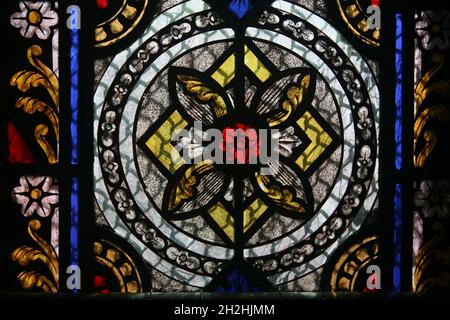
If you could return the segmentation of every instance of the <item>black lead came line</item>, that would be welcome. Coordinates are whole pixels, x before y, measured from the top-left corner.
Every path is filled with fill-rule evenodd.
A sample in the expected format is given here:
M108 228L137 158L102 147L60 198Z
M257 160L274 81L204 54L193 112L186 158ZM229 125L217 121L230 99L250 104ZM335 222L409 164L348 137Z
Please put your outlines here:
M238 113L241 112L245 105L245 77L244 73L245 67L245 27L239 24L235 30L236 47L235 70L235 84L234 88L235 102L235 108L234 112ZM235 255L234 259L237 260L243 259L244 240L243 227L243 216L244 212L243 201L243 185L242 176L239 174L241 170L246 168L241 168L233 175L234 183L235 211L234 218L235 222L234 226L235 234Z

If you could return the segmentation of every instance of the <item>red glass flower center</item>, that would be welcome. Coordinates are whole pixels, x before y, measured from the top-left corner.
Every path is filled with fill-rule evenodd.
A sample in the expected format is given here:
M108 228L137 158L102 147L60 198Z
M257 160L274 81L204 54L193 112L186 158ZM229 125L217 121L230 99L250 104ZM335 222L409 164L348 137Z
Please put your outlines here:
M228 163L231 162L238 164L243 164L256 163L258 157L260 152L260 144L257 129L252 125L238 122L232 126L228 126L222 129L222 142L220 145L220 149L226 153L226 158Z

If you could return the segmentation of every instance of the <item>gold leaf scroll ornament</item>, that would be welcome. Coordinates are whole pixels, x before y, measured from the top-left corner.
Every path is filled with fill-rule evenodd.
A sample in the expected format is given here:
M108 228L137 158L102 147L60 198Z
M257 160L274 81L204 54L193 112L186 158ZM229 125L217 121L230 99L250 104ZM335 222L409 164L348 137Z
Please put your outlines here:
M38 245L38 247L26 246L22 246L14 250L11 255L11 260L18 263L21 266L25 267L29 265L33 262L39 261L43 262L50 272L51 278L36 271L21 271L17 277L23 288L29 290L35 287L42 289L45 293L54 293L58 292L59 286L59 264L57 255L52 246L37 234L37 232L41 227L39 220L33 219L28 224L28 232L33 241Z
M437 136L433 130L424 130L426 125L432 118L443 122L448 121L449 117L448 107L442 104L434 105L425 107L418 115L415 120L414 127L414 163L415 167L420 168L424 167L426 160L436 146L437 142ZM422 78L415 89L415 100L417 111L421 108L427 98L432 94L438 95L448 100L450 96L450 79L445 79L431 82L431 79L444 67L444 57L440 54L433 54L432 59L435 64ZM423 137L424 145L420 151L417 150L421 135Z
M37 71L22 70L16 73L10 80L10 86L16 86L22 92L28 92L32 87L36 88L42 86L47 92L51 99L52 103L47 103L31 96L21 97L16 101L15 107L21 109L27 114L31 115L37 112L42 113L47 117L55 135L57 146L59 143L59 83L57 78L53 71L42 62L39 58L42 54L42 50L40 46L34 45L27 50L27 58L29 62ZM38 124L35 129L35 138L38 143L46 155L48 162L53 164L57 162L57 156L48 139L49 130L47 125L43 124Z
M217 117L221 117L227 113L227 108L224 99L217 93L207 86L204 82L197 78L192 76L184 75L179 75L178 78L184 85L187 92L195 96L196 99L203 103L208 103L213 109Z

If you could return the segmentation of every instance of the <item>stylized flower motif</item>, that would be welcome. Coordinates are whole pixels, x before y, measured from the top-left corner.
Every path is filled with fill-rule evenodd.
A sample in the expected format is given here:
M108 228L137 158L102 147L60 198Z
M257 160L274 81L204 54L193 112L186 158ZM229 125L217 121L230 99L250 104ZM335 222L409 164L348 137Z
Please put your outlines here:
M168 87L172 105L163 117L136 141L161 169L173 177L162 192L161 210L167 219L185 219L197 216L206 210L212 215L219 213L225 217L219 227L225 228L232 224L231 205L236 198L237 188L242 193L247 212L266 206L278 213L297 219L307 219L312 213L313 196L304 184L308 181L303 174L314 164L320 166L323 158L337 146L336 134L332 129L325 127L322 115L313 111L313 101L316 91L316 73L306 67L291 68L269 75L265 72L260 74L252 67L246 66L258 77L268 77L264 85L256 86L253 79L245 82L241 96L229 88L233 77L228 77L218 60L216 70L202 71L173 65L167 71ZM300 260L302 252L295 251L287 259ZM248 235L259 225L251 221L253 227L245 229ZM185 257L179 256L177 262L183 264ZM223 236L233 240L227 230ZM247 47L248 52L257 49ZM255 218L266 219L268 215ZM301 147L304 142L309 146ZM256 194L258 199L251 199Z
M357 171L357 177L361 179L367 177L369 169L373 166L373 162L370 158L371 154L371 150L369 146L365 145L361 148L360 155L360 156L357 161L358 170Z
M114 92L112 99L113 104L116 105L120 104L125 94L126 95L128 91L125 87L119 85L115 85L113 90Z
M419 190L415 194L415 198L414 203L416 207L420 208L425 218L431 218L436 217L440 219L447 219L450 214L450 183L447 181L423 181L420 183Z
M342 219L338 217L334 217L331 221L329 225L324 225L321 230L322 232L316 235L315 242L318 246L321 246L330 240L333 240L336 236L336 231L340 231L339 230L343 225L344 224Z
M367 140L371 138L371 133L370 129L372 128L372 121L369 116L369 112L367 108L363 107L359 109L358 114L359 119L357 125L358 128L362 131L362 135L363 139Z
M204 28L210 25L213 26L218 25L221 21L221 20L218 15L214 12L209 12L205 15L198 15L195 21L196 26L200 28Z
M181 177L171 191L165 193L163 204L167 204L168 211L177 212L186 212L184 208L198 208L205 205L229 185L232 177L229 171L219 164L254 164L269 171L266 175L257 170L249 173L251 188L244 189L258 190L267 195L266 202L278 208L298 215L305 212L305 200L300 198L296 190L303 190L302 180L291 167L278 159L267 159L264 165L259 161L263 145L258 133L261 128L252 123L245 123L243 117L226 115L232 113L234 101L223 88L217 85L212 90L210 81L205 75L189 69L172 67L170 79L175 79L175 83L168 83L172 86L173 100L178 106L184 106L184 111L196 121L202 122L215 129L220 136L213 139L219 141L215 157L222 156L222 162L204 156L207 147L203 143L212 139L205 139L206 133L199 130L195 135L195 126L189 131L185 130L181 138L177 137L174 142L175 148L190 166L183 167ZM283 123L290 118L299 118L304 107L310 104L313 94L306 95L307 90L314 87L315 77L311 74L305 73L305 69L297 69L281 75L268 87L264 87L251 94L247 94L248 99L246 109L254 115L248 119L261 118L266 124L259 124L264 128L273 128L267 139L273 138L278 143L273 146L280 156L292 161L291 156L302 143L293 126L284 127ZM196 200L197 188L203 181L212 181L201 195L202 202ZM273 102L273 96L278 96L279 101ZM227 117L226 126L222 121L223 117ZM196 158L207 160L200 163ZM254 90L251 86L245 90Z
M268 11L264 11L258 21L261 24L275 24L279 23L280 19L277 15L273 13L269 13Z
M175 25L171 27L170 32L166 34L161 37L161 44L165 46L170 44L173 40L178 40L182 38L184 34L186 34L190 32L192 28L190 24L186 22L184 23L179 24L181 25Z
M160 249L164 248L165 244L164 240L162 238L158 237L157 233L155 229L148 229L148 228L142 221L139 221L135 222L135 228L138 234L141 235L142 239L145 243L151 244L151 246L155 249L160 250Z
M102 141L105 146L111 146L113 142L113 134L116 130L115 120L116 118L116 113L113 111L108 111L105 116L105 122L102 123L101 128L103 132L102 137Z
M108 180L112 183L118 183L120 180L120 178L117 171L119 167L119 166L118 162L114 161L115 159L114 153L110 150L105 150L102 155L104 160L104 162L102 166L104 170L108 175Z
M150 243L154 249L162 249L164 246L164 242L162 238L158 237L156 232L154 229L150 229L143 237L143 239L146 243Z
M263 271L268 272L275 270L277 270L276 269L278 265L277 261L275 259L271 259L265 260L259 259L254 262L254 266L259 269Z
M353 99L358 103L361 103L364 97L364 96L361 90L361 83L359 79L357 79L353 72L347 69L343 71L343 78L344 80L347 84L347 88L352 94Z
M189 255L188 252L184 251L180 251L177 249L173 247L169 247L167 250L167 254L169 258L175 261L178 265L182 266L186 266L187 268L192 270L197 269L200 267L200 261L196 258Z
M122 189L120 189L115 193L114 198L118 203L117 209L121 212L124 213L127 219L132 220L136 217L136 213L133 207L134 205L134 201L127 196L126 192Z
M29 217L35 213L42 217L47 217L52 213L52 209L59 203L59 193L57 183L56 185L51 177L39 176L22 176L19 181L20 185L14 188L11 195L13 201L21 205L21 211L24 216Z
M312 41L314 38L314 33L310 30L306 28L303 22L295 22L291 20L288 19L283 22L283 27L288 31L290 31L295 38L302 38L307 41Z
M416 24L416 31L421 40L422 45L425 50L435 50L433 49L446 50L450 45L450 16L449 12L429 11L422 11L420 15L421 19Z
M145 63L146 62L148 62L150 57L150 52L146 50L139 50L137 54L139 60L140 60ZM156 46L154 46L153 49L153 50L158 47ZM152 42L150 43L154 43L156 42Z
M309 244L307 244L299 248L295 248L290 252L283 255L280 261L282 265L287 266L291 265L292 263L296 263L298 264L302 262L307 255L311 254L314 250L313 246Z
M147 63L150 59L151 55L157 53L159 49L159 44L155 41L150 41L145 47L145 49L142 49L138 51L137 55L137 59L133 60L130 65L130 71L134 73L140 72L143 68L145 63Z
M102 123L101 129L105 132L109 133L110 134L114 133L116 130L116 126L114 122L116 117L116 115L114 111L108 111L105 116L105 121L106 122Z
M319 52L323 53L325 58L330 61L335 66L339 66L343 64L343 59L338 55L338 51L335 47L331 45L327 45L325 41L321 40L319 40L315 45L316 50Z
M342 214L346 215L350 214L353 210L354 208L358 207L360 203L360 199L357 197L362 193L362 189L361 185L354 185L352 188L350 193L343 198L343 204L341 208Z
M56 12L51 9L51 3L46 1L42 2L21 1L19 4L20 12L17 12L11 15L10 20L11 25L20 29L20 34L26 38L31 38L35 35L40 39L44 40L48 39L51 33L51 27L57 25L58 21L58 16Z
M131 83L132 79L132 75L126 73L122 75L120 80L120 84L116 84L113 89L114 93L112 97L112 104L115 105L119 105L122 101L124 97L128 92L127 86Z
M187 252L181 252L176 258L177 263L180 265L186 265L188 262L188 256Z

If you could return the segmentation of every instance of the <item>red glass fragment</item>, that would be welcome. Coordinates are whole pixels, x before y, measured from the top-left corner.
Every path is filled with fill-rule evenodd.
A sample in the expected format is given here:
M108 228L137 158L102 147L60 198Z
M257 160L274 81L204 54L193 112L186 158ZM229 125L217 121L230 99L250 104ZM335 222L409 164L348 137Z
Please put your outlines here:
M22 137L19 132L16 128L12 123L8 123L7 127L8 135L8 162L13 164L34 164L35 162L33 155L24 139Z

